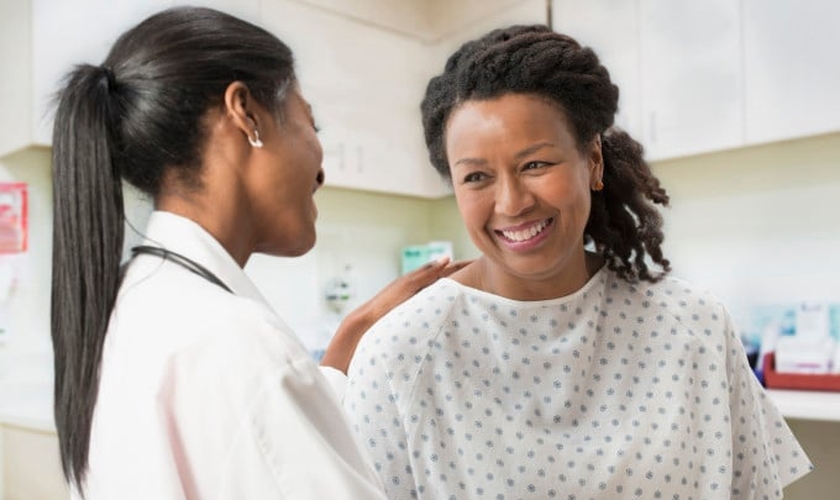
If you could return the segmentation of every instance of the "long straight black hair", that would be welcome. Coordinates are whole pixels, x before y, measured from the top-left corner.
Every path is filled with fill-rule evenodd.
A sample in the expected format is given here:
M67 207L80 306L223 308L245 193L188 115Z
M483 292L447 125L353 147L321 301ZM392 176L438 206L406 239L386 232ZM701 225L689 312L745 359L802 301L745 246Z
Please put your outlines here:
M68 76L59 95L53 135L53 178L54 218L51 308L51 331L54 353L54 409L64 476L83 493L93 414L98 392L98 378L105 336L118 291L124 231L122 178L154 198L166 168L180 168L179 177L200 185L201 156L206 137L201 119L212 106L222 106L225 89L234 81L244 82L260 105L275 112L295 79L293 57L288 47L269 32L232 16L211 9L182 7L157 13L120 36L102 65L78 65Z

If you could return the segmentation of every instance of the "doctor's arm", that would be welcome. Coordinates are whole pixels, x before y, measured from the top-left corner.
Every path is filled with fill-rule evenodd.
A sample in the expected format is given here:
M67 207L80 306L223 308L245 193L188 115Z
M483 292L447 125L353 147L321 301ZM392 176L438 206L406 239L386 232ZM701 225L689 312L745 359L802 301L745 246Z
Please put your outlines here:
M334 368L346 374L351 360L359 341L367 330L377 321L392 309L440 278L448 276L470 263L472 261L454 261L444 258L427 264L394 280L372 298L348 314L334 335L321 361L321 365Z

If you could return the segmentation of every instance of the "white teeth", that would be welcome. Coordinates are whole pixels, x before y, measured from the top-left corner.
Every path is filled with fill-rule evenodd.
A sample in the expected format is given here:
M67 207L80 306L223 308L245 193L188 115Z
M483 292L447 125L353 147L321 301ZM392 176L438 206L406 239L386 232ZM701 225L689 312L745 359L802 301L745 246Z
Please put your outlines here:
M545 229L550 221L546 220L539 224L523 230L513 231L501 231L504 237L517 242L521 242L534 237Z

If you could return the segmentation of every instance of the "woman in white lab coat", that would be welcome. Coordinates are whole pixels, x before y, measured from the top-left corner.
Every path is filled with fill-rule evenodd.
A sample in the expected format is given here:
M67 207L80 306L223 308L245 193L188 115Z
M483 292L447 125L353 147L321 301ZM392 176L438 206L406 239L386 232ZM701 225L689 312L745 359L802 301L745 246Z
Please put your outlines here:
M74 497L90 499L382 499L381 485L357 447L328 381L282 320L272 310L242 270L254 252L293 257L304 254L314 246L316 210L312 195L323 184L322 152L309 106L297 85L291 50L272 34L236 18L208 9L180 8L153 15L120 37L101 66L80 65L70 74L60 95L54 130L54 238L51 328L55 355L55 413L62 463ZM452 268L442 261L395 282L343 322L323 362L344 372L361 333L383 313ZM121 185L122 178L152 196L155 205L142 245L133 249L133 259L121 269L124 218Z

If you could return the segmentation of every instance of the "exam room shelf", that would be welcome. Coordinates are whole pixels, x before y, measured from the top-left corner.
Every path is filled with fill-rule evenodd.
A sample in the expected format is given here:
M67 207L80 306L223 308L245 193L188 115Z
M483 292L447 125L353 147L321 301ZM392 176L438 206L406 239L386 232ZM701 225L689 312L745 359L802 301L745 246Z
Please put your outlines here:
M840 392L769 389L768 393L786 418L840 422Z

